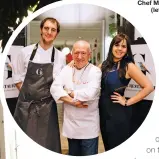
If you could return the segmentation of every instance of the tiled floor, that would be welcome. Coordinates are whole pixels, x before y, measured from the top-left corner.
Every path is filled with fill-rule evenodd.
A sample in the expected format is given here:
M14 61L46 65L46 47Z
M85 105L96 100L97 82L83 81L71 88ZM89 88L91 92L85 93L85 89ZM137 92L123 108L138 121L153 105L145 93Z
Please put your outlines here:
M67 154L68 152L68 147L67 138L66 138L61 135L62 152L63 154ZM63 116L62 105L60 104L58 104L58 113L59 119L60 131L60 135L61 133L62 124ZM99 140L98 153L100 153L104 152L104 147L102 142L101 135L99 136Z

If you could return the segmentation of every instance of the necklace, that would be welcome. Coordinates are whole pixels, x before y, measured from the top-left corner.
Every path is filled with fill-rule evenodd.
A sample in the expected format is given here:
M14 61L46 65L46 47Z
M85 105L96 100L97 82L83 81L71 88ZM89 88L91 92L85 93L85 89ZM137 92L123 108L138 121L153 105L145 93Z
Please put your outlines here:
M72 79L73 83L77 84L78 85L82 83L81 80L84 73L86 69L90 63L88 63L83 70L78 80L75 80L75 70L74 68Z

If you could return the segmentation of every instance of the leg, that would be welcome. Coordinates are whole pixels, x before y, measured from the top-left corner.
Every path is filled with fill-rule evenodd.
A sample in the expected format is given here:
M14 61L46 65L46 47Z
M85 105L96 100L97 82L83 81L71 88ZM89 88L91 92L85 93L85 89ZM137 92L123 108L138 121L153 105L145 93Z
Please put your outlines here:
M82 154L80 155L84 156L98 154L98 137L91 139L83 139L81 140L81 144Z
M81 151L80 144L80 140L78 139L69 139L68 137L69 154L69 155L76 156L81 156Z
M104 127L99 128L101 129L102 140L103 142L105 151L109 150L108 143L108 135L106 131L106 128Z
M130 126L128 120L127 122L119 123L116 121L117 122L111 121L106 121L105 127L104 124L101 128L101 132L104 145L105 149L105 151L107 151L114 148L119 145L123 143L125 141L130 137Z

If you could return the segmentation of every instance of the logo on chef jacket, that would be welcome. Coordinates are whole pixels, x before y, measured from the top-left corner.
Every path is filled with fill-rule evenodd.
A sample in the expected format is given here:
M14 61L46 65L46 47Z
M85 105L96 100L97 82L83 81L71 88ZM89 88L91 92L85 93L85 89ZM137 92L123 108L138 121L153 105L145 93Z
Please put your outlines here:
M39 76L42 76L43 74L43 70L44 69L40 68L36 70L36 74Z

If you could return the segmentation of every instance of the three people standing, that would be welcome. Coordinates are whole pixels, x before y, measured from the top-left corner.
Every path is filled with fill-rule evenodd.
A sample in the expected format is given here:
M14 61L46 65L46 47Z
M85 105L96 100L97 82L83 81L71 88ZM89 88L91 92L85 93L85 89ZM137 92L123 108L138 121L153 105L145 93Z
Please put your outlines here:
M91 51L90 44L84 40L78 41L73 45L72 53L74 62L75 63L73 68L67 66L63 68L66 63L65 55L53 46L53 42L60 31L60 24L55 18L45 18L40 25L40 41L36 44L31 45L24 48L22 50L17 61L17 65L12 66L13 72L13 80L20 92L14 116L15 120L25 133L35 141L46 148L53 151L61 153L61 148L59 128L56 101L60 99L60 100L64 101L64 112L63 135L68 138L69 148L69 154L76 156L98 154L98 140L99 130L101 129L105 150L109 150L117 146L126 140L130 135L131 106L144 98L154 90L151 82L146 77L136 66L133 59L129 39L125 34L118 34L111 42L107 59L100 66L101 70L88 62L91 55ZM124 96L124 92L131 78L134 80L141 86L141 90L133 97L127 100ZM100 84L101 86L101 96L100 93ZM100 119L100 129L99 126L99 117Z

